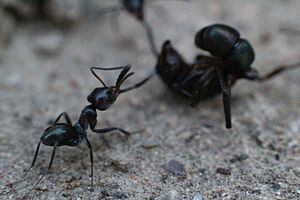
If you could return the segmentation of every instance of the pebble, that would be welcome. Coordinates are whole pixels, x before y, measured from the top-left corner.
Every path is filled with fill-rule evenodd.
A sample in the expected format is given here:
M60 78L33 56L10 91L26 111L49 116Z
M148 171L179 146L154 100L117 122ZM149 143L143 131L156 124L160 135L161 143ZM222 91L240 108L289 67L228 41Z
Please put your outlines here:
M81 15L81 0L48 0L45 7L45 11L48 17L54 22L61 25L65 25L67 26L75 24L80 21Z
M218 173L226 176L231 175L231 170L228 168L217 168L216 171Z
M171 190L165 193L163 193L158 197L154 199L156 200L179 200L179 195L177 191L175 190Z
M170 160L168 163L163 166L163 167L165 170L167 172L177 177L187 178L185 177L187 176L185 168L183 164L175 160Z
M40 53L48 55L53 55L57 54L62 47L63 41L63 37L60 33L56 32L48 32L48 33L38 36L34 44L34 48Z
M203 200L203 199L200 193L199 192L195 194L192 200Z

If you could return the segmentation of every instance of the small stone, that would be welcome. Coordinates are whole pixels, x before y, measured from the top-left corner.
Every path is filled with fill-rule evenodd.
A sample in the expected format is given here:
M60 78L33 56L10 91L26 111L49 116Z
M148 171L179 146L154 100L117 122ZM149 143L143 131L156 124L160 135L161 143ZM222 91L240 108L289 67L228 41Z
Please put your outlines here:
M169 161L167 164L166 163L163 167L165 171L173 175L174 176L183 178L187 178L185 177L187 176L185 168L183 164L175 160L173 160Z
M200 193L199 192L195 194L192 200L202 200L203 199Z
M231 170L228 168L217 168L216 172L218 173L226 176L231 175Z
M248 159L249 156L246 154L239 154L241 155L237 155L233 157L233 158L229 160L231 163L237 162L237 161L241 162L247 159Z
M156 200L179 200L179 195L177 191L176 190L172 190L165 193L163 193L158 197L154 199Z
M49 32L51 33L47 33L38 37L37 38L35 42L35 49L40 53L48 55L53 55L58 53L62 46L63 37L60 33L56 32Z
M48 0L45 7L45 11L48 17L54 22L58 24L64 25L68 25L66 26L72 25L76 23L80 20L81 16L81 0Z

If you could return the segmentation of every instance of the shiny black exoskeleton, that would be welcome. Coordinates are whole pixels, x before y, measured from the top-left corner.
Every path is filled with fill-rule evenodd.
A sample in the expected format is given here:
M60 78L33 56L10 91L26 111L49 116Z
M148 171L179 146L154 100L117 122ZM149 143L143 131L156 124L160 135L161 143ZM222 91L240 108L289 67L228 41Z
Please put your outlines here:
M126 10L131 14L135 16L138 20L144 20L144 6L145 0L123 0L123 5Z
M300 63L286 66L278 66L275 70L264 76L260 76L257 70L251 67L255 57L254 51L250 44L247 40L240 38L239 32L233 28L222 24L216 24L204 28L197 33L195 39L195 44L200 48L208 51L213 56L198 55L194 63L187 63L172 45L170 41L167 41L163 44L161 52L158 57L156 68L156 72L170 89L191 99L191 105L195 106L202 100L211 98L221 93L223 94L223 100L226 124L226 128L231 128L231 88L238 79L245 79L253 81L265 81L287 69L299 67Z
M103 84L103 87L96 88L92 92L88 97L88 100L91 104L85 107L81 112L78 122L73 125L69 116L66 112L61 113L53 123L53 124L44 131L37 146L35 153L34 158L29 169L25 173L23 177L14 187L10 192L14 191L18 184L23 181L30 170L34 166L40 147L41 143L48 146L53 146L52 156L51 157L50 162L46 171L40 178L38 181L27 194L26 196L38 185L43 178L48 172L52 165L53 160L55 155L56 147L61 146L76 146L80 144L85 140L90 151L91 169L91 182L93 187L93 155L92 146L87 136L87 131L89 127L93 132L102 134L116 130L117 130L127 135L131 134L127 131L117 127L111 127L100 129L96 129L97 119L97 110L103 111L108 109L116 100L120 94L139 87L145 83L149 78L147 78L140 82L130 87L123 89L120 88L124 81L129 77L134 74L133 72L129 73L130 66L122 66L120 67L108 68L92 67L91 70L92 74ZM122 69L122 70L116 82L115 86L106 86L102 80L95 72L95 70L119 70ZM65 122L58 122L63 115L65 119Z

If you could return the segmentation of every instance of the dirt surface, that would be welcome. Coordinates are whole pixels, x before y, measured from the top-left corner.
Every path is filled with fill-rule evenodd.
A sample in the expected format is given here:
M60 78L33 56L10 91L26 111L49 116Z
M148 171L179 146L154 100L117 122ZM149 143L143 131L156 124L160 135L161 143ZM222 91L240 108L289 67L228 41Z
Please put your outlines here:
M264 84L239 81L232 91L233 99L232 105L233 127L230 131L225 129L222 102L220 97L199 104L198 108L190 108L188 102L171 94L157 76L140 89L121 95L110 109L104 112L98 112L98 127L117 126L136 133L128 137L115 132L102 136L89 132L88 135L92 143L94 152L94 191L90 190L90 167L89 152L85 142L77 147L59 147L57 151L51 171L26 199L34 199L150 199L189 199L300 199L300 70L295 70ZM31 163L37 143L42 132L62 111L69 112L73 122L77 121L82 109L88 104L86 97L96 87L101 86L88 70L92 66L101 66L105 67L132 64L135 75L126 81L126 86L135 83L154 70L156 61L150 52L144 31L134 18L123 11L119 18L119 28L110 29L110 16L98 18L91 16L82 16L80 21L71 28L63 29L49 23L39 22L30 22L17 24L10 42L5 48L1 46L0 69L0 181L1 199L11 199L20 198L28 192L48 165L52 148L42 145L36 165L28 177L13 194L7 194L12 185L17 182ZM299 10L300 0L254 0L250 1L238 0L195 0L188 3L173 1L158 1L147 6L147 19L154 29L157 47L161 45L166 39L170 39L187 60L191 60L201 51L193 45L195 32L207 25L215 23L225 23L238 29L243 37L250 41L256 52L256 59L253 65L263 73L272 69L275 65L291 63L300 60ZM116 80L118 73L114 72L100 73L107 83L112 84ZM105 7L108 1L102 1L92 8Z

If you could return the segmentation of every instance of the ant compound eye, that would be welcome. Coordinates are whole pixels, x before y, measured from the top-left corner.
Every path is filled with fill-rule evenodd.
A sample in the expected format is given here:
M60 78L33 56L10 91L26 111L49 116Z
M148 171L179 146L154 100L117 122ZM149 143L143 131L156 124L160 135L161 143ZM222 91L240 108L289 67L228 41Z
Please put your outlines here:
M243 70L248 69L253 62L255 58L255 54L253 49L249 42L248 41L244 39L240 39L236 45L234 47L229 57L228 61L232 66L233 67L237 69L235 70Z
M224 25L220 24L216 24L214 25L208 26L202 29L196 34L195 38L195 42L196 46L204 50L208 51L214 56L222 58L226 56L238 41L240 37L240 35L238 31L231 27Z

